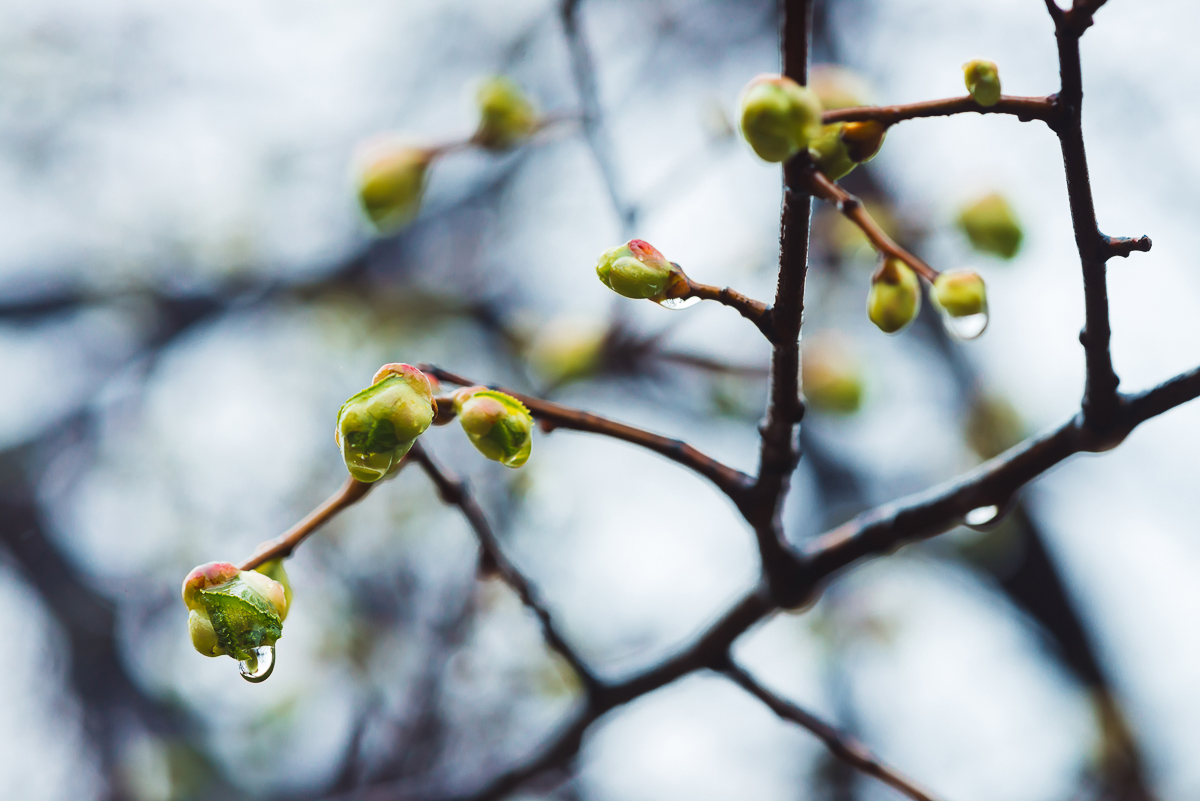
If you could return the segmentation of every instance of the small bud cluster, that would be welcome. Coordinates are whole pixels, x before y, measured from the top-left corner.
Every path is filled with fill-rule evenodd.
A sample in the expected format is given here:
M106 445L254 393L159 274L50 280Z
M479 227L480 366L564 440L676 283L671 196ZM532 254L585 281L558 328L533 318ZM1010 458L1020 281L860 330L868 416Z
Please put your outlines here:
M386 138L367 143L355 158L355 179L359 203L368 221L379 235L393 234L407 226L418 215L430 165L441 155L471 144L495 152L508 150L526 142L542 124L543 119L518 86L509 79L497 76L484 81L475 97L480 117L478 125L471 139L436 147L415 146L395 138Z

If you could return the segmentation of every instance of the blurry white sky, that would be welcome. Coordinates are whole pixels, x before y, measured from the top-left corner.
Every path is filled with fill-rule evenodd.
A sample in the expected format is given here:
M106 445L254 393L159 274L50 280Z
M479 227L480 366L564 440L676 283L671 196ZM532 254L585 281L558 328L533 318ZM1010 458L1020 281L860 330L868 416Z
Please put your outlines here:
M575 104L554 7L546 2L190 2L11 0L0 5L0 292L23 294L64 281L105 289L148 280L187 287L246 271L294 277L324 268L365 241L348 189L349 152L360 139L385 129L433 139L471 129L470 81L499 68L513 39L533 32L516 76L550 109ZM96 465L52 504L70 551L99 575L145 581L170 592L191 563L239 557L333 487L340 468L329 437L333 410L381 361L433 359L485 371L431 333L407 338L413 353L354 343L363 323L328 312L291 309L232 316L189 338L156 369L143 407L106 425ZM853 646L847 662L864 736L880 753L948 797L996 801L1063 798L1090 749L1088 708L987 590L946 567L906 558L873 565L852 580L866 606L893 620L891 643ZM607 673L627 670L662 656L723 607L754 575L751 541L731 509L699 481L656 458L612 443L560 433L535 443L529 518L521 521L513 549L561 610L568 630ZM1200 404L1149 423L1113 454L1068 463L1030 492L1117 676L1165 799L1200 795L1200 702L1192 624L1200 607L1194 455L1200 448ZM940 268L974 263L990 282L992 327L967 349L992 384L1013 399L1034 429L1057 423L1076 409L1082 382L1082 296L1056 140L1042 125L968 116L899 125L876 163L908 215L935 231L927 257ZM747 78L777 66L772 29L738 2L698 16L695 3L592 0L584 11L625 191L641 199L688 156L703 165L685 191L647 209L638 232L699 278L769 296L776 243L778 175L741 146L705 157L704 111L715 100L729 110ZM1199 280L1190 249L1200 163L1191 142L1199 106L1191 38L1200 10L1184 0L1111 0L1084 39L1085 126L1100 226L1110 235L1151 235L1155 250L1111 263L1114 355L1126 389L1140 388L1200 363ZM720 680L696 677L614 714L587 744L586 788L599 799L792 799L819 748ZM356 700L326 659L339 591L305 553L295 561L301 595L272 681L250 688L224 660L202 660L188 650L180 616L164 621L138 671L151 686L180 689L231 735L221 753L255 784L305 780L330 766ZM1057 86L1052 26L1040 1L874 0L833 13L847 63L868 77L881 103L961 94L961 62L983 56L999 63L1006 93L1044 94ZM533 315L602 316L611 302L591 273L595 255L620 235L588 150L573 136L543 146L513 187L488 246L496 263L520 264ZM73 731L60 679L36 669L51 645L21 586L0 572L0 636L42 643L6 654L0 709L29 708L0 718L0 797L82 798ZM857 328L852 333L870 366L871 402L846 443L888 489L918 489L963 467L963 449L937 415L945 389L914 376L912 344ZM16 442L56 414L48 383L74 398L129 347L131 323L99 313L36 333L0 329L0 440ZM410 475L334 528L346 564L369 567L405 548L438 576L461 570L470 546L459 521L434 509L425 483ZM830 714L817 643L804 619L782 618L747 640L744 658L775 686ZM1026 247L1012 265L972 256L948 224L961 201L991 188L1008 194L1026 225ZM766 356L752 329L722 308L672 313L641 303L631 313L650 328L673 323L678 344L748 361ZM610 391L591 391L574 401L688 438L745 469L753 467L754 431L730 422L689 433L678 418ZM289 703L331 732L258 769L245 767L243 722ZM490 161L467 157L434 171L427 208L452 201ZM672 34L708 48L712 61L680 73L673 48L643 33L665 19ZM502 606L494 625L514 634L480 642L537 643L517 610ZM571 488L633 476L616 494L571 494ZM281 390L296 400L267 420L252 410ZM379 534L414 517L439 537ZM837 326L860 297L809 314ZM686 509L657 510L655 488L688 496ZM282 444L263 453L247 444L258 436ZM46 720L46 733L28 737L27 719ZM287 361L294 376L277 380L271 365ZM471 470L471 453L442 445ZM503 665L533 658L506 652Z

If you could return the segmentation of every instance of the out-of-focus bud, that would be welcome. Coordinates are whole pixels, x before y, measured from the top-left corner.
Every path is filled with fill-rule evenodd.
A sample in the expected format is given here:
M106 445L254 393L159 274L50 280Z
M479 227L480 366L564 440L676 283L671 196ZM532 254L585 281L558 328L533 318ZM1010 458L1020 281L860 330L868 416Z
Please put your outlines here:
M740 123L743 136L758 156L768 162L784 162L806 146L820 133L822 109L816 94L786 76L772 75L760 75L749 83L742 93Z
M504 393L476 386L463 388L454 393L453 401L460 422L469 439L484 456L512 468L521 467L527 460L531 452L533 419L527 408L516 399Z
M276 559L264 563L253 570L264 575L283 586L285 605L281 613L281 620L285 620L292 604L293 590L282 559Z
M841 414L852 414L860 409L863 393L863 384L859 364L849 347L839 338L829 333L805 337L802 344L802 381L804 395L810 406L819 411Z
M338 413L335 434L350 476L362 482L374 482L384 477L403 458L414 442L431 424L435 411L431 386L426 376L418 369L406 364L388 364L375 375L375 383L348 399Z
M596 267L597 275L604 284L622 296L634 299L649 299L657 302L666 299L673 288L686 288L686 278L678 266L670 262L655 248L643 240L634 239L623 245L609 249L601 255Z
M842 138L842 133L845 123L834 123L823 128L819 136L812 140L808 147L809 155L819 170L830 180L838 180L853 170L859 164L851 157L849 148Z
M356 181L359 201L367 217L378 233L384 235L396 232L412 221L418 213L428 168L436 153L429 149L403 145L393 141L378 141L364 145L356 156Z
M994 62L978 59L963 64L964 78L967 90L973 99L982 106L991 106L996 104L1001 96L1001 86L997 67Z
M919 280L915 272L898 259L888 258L873 279L867 303L868 318L879 328L889 334L899 332L914 319L919 311L921 295Z
M189 611L189 630L194 647L205 656L215 657L226 654L242 662L257 662L263 658L261 649L271 647L281 637L283 621L288 611L287 593L280 583L256 571L241 571L232 564L212 562L195 568L186 576L182 589L183 600Z
M507 77L495 76L484 81L477 94L477 102L480 113L480 122L472 140L483 147L492 150L506 150L521 144L538 128L539 116L535 108L518 86Z
M580 320L574 317L563 317L551 321L540 329L530 344L529 351L530 362L540 375L552 383L559 384L582 378L594 373L602 361L607 330L607 326L599 322Z
M841 134L841 139L846 146L849 157L857 163L863 163L871 160L880 151L888 129L881 122L869 121L848 122L844 124Z
M823 109L827 111L864 105L870 93L865 80L853 71L835 65L819 64L812 67L809 72L808 86L817 96Z
M994 395L983 395L976 398L970 408L965 428L965 436L968 444L983 459L991 459L1021 441L1025 435L1025 427L1015 408L1004 398Z
M1019 251L1023 238L1023 231L1013 210L1005 198L996 192L981 198L962 209L957 220L959 226L966 234L975 249L1008 259L1013 258Z
M967 270L952 270L940 274L933 283L933 297L938 306L952 317L963 317L983 313L987 310L986 289L983 279L977 273Z

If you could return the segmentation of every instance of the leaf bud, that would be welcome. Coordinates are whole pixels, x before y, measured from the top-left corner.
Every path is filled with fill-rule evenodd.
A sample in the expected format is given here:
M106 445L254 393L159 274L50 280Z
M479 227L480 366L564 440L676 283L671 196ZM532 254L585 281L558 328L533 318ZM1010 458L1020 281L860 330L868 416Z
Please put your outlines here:
M819 411L841 414L852 414L860 409L863 393L863 384L859 365L848 347L835 335L819 334L813 337L805 337L802 346L802 385L805 398L812 407Z
M850 149L841 136L846 123L835 123L824 127L819 135L809 145L808 150L810 157L819 170L830 180L837 180L849 173L857 166L857 162L851 157Z
M538 128L539 114L517 84L504 76L494 76L487 79L479 89L476 97L480 115L479 124L472 141L487 149L498 151L510 149L522 143Z
M362 209L377 232L382 235L394 233L409 224L416 216L419 210L428 168L436 154L430 149L402 145L386 141L372 144L363 148L357 159L357 192Z
M952 317L964 317L985 312L987 308L986 291L983 279L975 272L968 270L955 270L942 273L933 281L933 298L939 307Z
M868 120L862 121L845 123L841 132L841 139L846 146L849 157L857 163L865 163L875 157L881 148L886 136L887 127L878 121Z
M644 240L634 239L623 245L612 248L602 253L596 267L596 272L602 283L624 297L635 299L649 299L658 302L667 298L672 289L686 288L686 278L679 267L666 259L658 250Z
M822 107L815 93L786 76L772 75L760 75L751 81L742 92L740 126L744 137L758 156L767 162L784 162L804 148L821 130Z
M283 585L261 573L253 571L241 571L232 564L213 562L195 568L186 576L182 589L183 600L189 611L189 630L193 644L197 651L206 656L228 655L240 661L257 660L256 650L273 644L282 636L282 624L288 609L287 594Z
M1006 199L998 193L992 193L981 198L962 209L956 221L975 249L1011 260L1019 251L1023 238L1023 231L1015 213Z
M1001 96L1001 88L997 65L993 62L979 59L975 59L964 64L963 69L966 87L971 97L982 106L991 106L996 104Z
M349 473L356 480L369 483L381 479L400 462L415 441L431 424L436 409L429 380L419 369L406 364L390 364L383 367L375 376L375 383L348 399L338 412L335 434Z
M919 313L921 296L919 279L914 271L898 259L888 257L873 278L867 302L868 318L885 333L897 333L909 324Z
M533 419L527 408L516 399L504 393L477 386L460 389L453 394L453 401L460 423L473 445L487 458L512 468L521 467L527 460L531 452Z

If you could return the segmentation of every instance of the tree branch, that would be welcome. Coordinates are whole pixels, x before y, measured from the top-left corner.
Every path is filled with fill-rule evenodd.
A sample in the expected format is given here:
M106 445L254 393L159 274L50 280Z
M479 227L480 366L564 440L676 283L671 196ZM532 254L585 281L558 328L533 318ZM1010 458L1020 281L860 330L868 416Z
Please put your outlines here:
M342 511L367 495L376 484L364 483L348 477L346 481L338 491L294 526L283 534L258 546L253 555L238 567L242 570L252 570L266 562L291 556L296 547L318 529Z
M418 464L434 484L443 502L455 506L460 510L475 534L487 562L518 595L524 605L536 615L540 622L544 639L576 672L590 696L600 684L592 671L557 629L548 610L529 581L505 555L494 532L466 482L445 469L420 443L416 441L406 457Z
M722 672L742 688L762 702L782 719L794 722L817 736L834 756L897 790L915 801L937 801L934 797L899 772L884 763L860 742L802 708L777 696L757 681L753 676L731 661Z
M683 441L662 436L591 413L527 395L499 386L488 387L508 394L522 402L547 431L559 428L600 434L644 447L687 467L710 480L741 508L746 499L750 478L741 472L705 455ZM461 386L471 386L479 383L432 365L422 364L419 368L441 381Z
M910 119L950 116L965 113L994 114L1006 114L1018 117L1021 122L1039 120L1053 127L1056 120L1056 99L1054 95L1031 97L1002 95L999 101L991 106L982 106L969 96L884 106L867 106L843 108L825 112L822 119L826 123L874 120L888 126Z
M683 298L694 297L714 301L736 310L745 318L753 323L768 341L774 343L776 338L772 318L771 308L762 302L748 297L729 287L722 288L693 281L689 277L688 282L689 291Z

